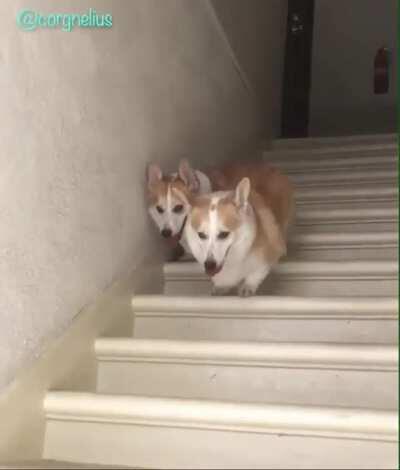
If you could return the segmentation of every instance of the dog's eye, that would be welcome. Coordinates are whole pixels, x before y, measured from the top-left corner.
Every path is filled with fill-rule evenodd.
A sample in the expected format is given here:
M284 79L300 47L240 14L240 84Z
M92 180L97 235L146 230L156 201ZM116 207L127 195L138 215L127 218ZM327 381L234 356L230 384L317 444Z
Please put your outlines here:
M164 209L160 206L156 206L156 209L158 213L162 214L164 211Z
M219 231L218 238L219 240L223 240L227 238L229 236L230 232L226 231L221 231L220 233Z
M198 232L198 235L200 239L204 239L203 240L207 238L207 235L203 232Z
M176 205L173 209L173 212L176 213L180 213L182 212L184 207L183 206L182 204L180 204Z

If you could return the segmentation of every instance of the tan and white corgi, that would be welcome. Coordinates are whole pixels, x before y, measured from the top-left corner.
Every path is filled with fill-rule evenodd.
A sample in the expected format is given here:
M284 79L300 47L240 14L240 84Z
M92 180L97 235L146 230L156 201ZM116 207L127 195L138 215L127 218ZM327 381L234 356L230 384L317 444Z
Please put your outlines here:
M234 287L238 287L238 295L247 296L254 294L271 269L286 253L287 245L286 236L294 208L293 188L288 178L279 171L263 164L244 165L238 164L223 169L220 174L219 186L234 189L198 196L191 201L184 201L190 208L185 229L185 237L190 249L197 261L203 265L206 273L211 277L214 286L213 294L225 293ZM185 195L177 187L174 191L184 199Z
M193 194L199 195L209 193L212 191L211 183L209 177L201 171L192 169L187 160L182 160L179 165L178 172L167 175L163 175L161 168L155 164L150 164L147 170L147 188L149 204L149 212L153 220L157 226L161 234L175 251L175 258L182 256L185 252L188 253L188 248L182 236L190 206L189 203Z

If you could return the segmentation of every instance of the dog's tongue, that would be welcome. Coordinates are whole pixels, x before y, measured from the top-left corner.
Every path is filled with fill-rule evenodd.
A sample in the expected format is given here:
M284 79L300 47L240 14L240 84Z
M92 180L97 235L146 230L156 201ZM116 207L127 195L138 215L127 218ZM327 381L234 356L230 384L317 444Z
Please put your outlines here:
M222 267L223 266L218 267L218 266L213 269L206 269L205 272L208 276L212 277L219 273L221 271Z

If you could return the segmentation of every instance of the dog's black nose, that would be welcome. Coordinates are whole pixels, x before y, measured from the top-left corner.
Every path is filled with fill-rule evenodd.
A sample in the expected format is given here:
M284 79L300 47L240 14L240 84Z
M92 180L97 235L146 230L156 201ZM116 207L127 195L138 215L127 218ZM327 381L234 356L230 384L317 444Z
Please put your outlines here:
M164 228L161 232L161 235L166 238L167 238L171 237L172 233L173 232L169 229Z
M205 271L208 272L212 272L216 270L217 266L216 262L213 260L206 260L204 264Z

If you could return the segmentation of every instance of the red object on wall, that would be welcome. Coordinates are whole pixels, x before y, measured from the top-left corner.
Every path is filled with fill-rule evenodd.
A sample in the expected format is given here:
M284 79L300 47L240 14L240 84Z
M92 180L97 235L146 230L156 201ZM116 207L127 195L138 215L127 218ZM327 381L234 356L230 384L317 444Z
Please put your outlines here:
M387 48L383 47L377 51L374 62L374 94L383 94L388 93L389 87L389 52Z

